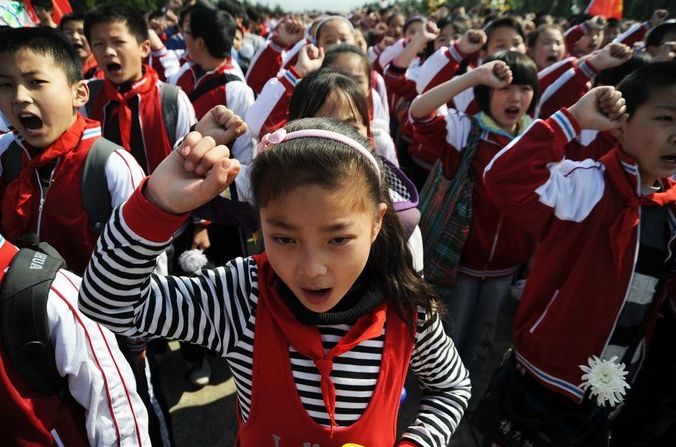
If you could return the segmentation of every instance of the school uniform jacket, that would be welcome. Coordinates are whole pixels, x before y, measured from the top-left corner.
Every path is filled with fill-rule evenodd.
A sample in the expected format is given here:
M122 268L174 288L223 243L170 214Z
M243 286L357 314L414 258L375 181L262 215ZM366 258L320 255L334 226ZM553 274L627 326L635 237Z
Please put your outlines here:
M502 150L485 169L484 182L490 195L498 206L538 238L538 249L532 269L513 322L513 341L518 361L542 384L579 403L585 394L581 387L582 366L593 356L605 358L623 306L628 303L629 289L634 280L639 244L639 224L628 230L627 248L621 257L615 255L619 241L612 229L632 201L638 201L640 186L637 163L616 146L598 161L588 159L581 161L564 160L567 145L580 133L579 125L565 108L545 120L538 120L525 133ZM668 216L670 245L676 235L673 210L669 209ZM607 171L611 162L621 174L619 180L612 180ZM626 197L616 185L621 180L634 194ZM668 189L675 187L672 180L662 180L663 186Z
M201 119L210 109L217 105L224 105L244 120L249 107L254 103L254 95L251 89L240 76L241 71L232 64L232 60L228 60L218 67L212 70L206 71L192 61L186 62L176 74L169 79L169 83L179 86L188 96L193 105L197 119ZM254 150L251 133L248 132L237 138L232 146L232 155L243 164L250 164Z
M482 179L484 169L495 155L510 142L511 138L504 133L496 133L482 128L479 144L472 162L471 170L474 180L474 186L472 192L472 214L469 232L463 248L458 271L464 274L480 278L508 276L516 273L520 266L527 263L534 250L534 241L518 223L505 216L488 193ZM452 179L457 170L470 133L471 125L470 116L450 108L446 116L435 116L426 120L414 121L414 140L425 147L426 153L437 155L427 160L432 164L437 157L443 162L445 176ZM418 155L414 148L413 155Z
M32 186L34 197L31 202L33 209L31 226L40 241L48 242L63 256L72 271L83 273L99 236L84 207L81 197L81 179L86 157L92 145L101 135L101 129L96 122L87 120L88 124L76 146L58 159L50 175L51 183L46 192L38 177L37 170L33 179ZM105 166L106 183L110 194L112 208L116 207L126 200L140 183L144 176L142 169L130 154L121 147L107 159ZM22 162L27 163L31 156L22 139L13 132L0 136L0 156L15 141L23 150ZM10 199L3 194L2 200ZM3 229L6 234L12 229Z
M249 68L246 74L246 81L256 94L260 93L268 80L277 76L280 69L292 67L295 63L297 59L297 55L303 45L311 43L309 38L303 39L291 47L284 47L274 36L265 42L254 56L250 63ZM287 56L287 52L291 52L291 56Z
M81 279L70 271L60 270L51 285L47 302L48 328L55 355L55 363L58 373L67 380L68 392L84 411L84 417L80 419L76 410L65 400L55 397L50 397L32 390L26 381L14 370L0 343L0 444L4 446L48 446L77 445L130 447L151 445L148 433L148 417L144 405L136 391L134 376L129 365L120 351L113 333L83 315L78 309L77 297ZM0 277L18 250L0 235Z
M146 201L139 189L122 208L117 210L102 235L101 242L84 277L80 298L80 309L92 318L105 324L113 331L128 335L143 333L184 340L211 348L227 359L235 380L240 418L245 424L249 418L252 399L253 353L260 291L258 267L255 258L238 258L217 269L203 271L192 277L159 277L152 274L155 259L168 244L173 233L187 217L166 214ZM420 311L410 364L425 391L418 416L403 435L404 445L431 446L446 446L463 413L469 394L469 378L450 339L444 333L438 316ZM355 423L368 406L380 368L383 345L387 331L386 325L381 336L361 343L348 352L335 358L331 378L336 387L336 403L335 420L340 428ZM323 402L318 373L313 361L290 348L290 365L300 404L313 422L327 428L330 421ZM350 324L317 325L324 346L332 346L350 330Z

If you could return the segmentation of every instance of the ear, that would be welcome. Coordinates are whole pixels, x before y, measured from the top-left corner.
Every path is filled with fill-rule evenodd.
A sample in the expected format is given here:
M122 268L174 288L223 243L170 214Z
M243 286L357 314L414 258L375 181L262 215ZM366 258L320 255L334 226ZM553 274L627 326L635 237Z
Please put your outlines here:
M71 86L73 102L73 107L78 109L84 106L88 102L89 96L89 90L88 86L87 81L82 80L77 82Z
M613 129L610 131L611 135L615 138L620 145L622 145L626 124L626 120L620 127Z
M144 59L149 56L149 55L151 51L151 45L150 40L146 40L140 43L140 45L139 45L142 58Z
M378 207L378 210L375 217L373 224L371 238L371 244L375 241L382 227L383 219L388 207L386 203L381 202Z

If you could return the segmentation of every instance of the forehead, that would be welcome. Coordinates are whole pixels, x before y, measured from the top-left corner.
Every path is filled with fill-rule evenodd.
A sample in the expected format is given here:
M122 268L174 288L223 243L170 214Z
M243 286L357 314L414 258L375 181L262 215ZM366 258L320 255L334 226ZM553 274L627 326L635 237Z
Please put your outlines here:
M548 29L543 31L539 34L537 41L545 41L543 40L548 39L550 40L555 39L562 40L563 36L561 32L557 30L552 29Z
M357 190L363 191L363 184L351 178L350 181L344 181L334 187L328 187L316 184L310 184L300 185L289 190L269 201L264 207L260 207L261 219L277 219L304 228L321 227L338 220L363 217L367 211L368 197L363 192L359 194ZM307 206L311 204L311 211Z
M91 27L91 33L92 39L96 38L115 37L127 37L136 38L130 31L126 21L114 20L105 22L97 23Z
M338 34L351 35L353 34L352 30L344 20L339 19L335 19L327 22L321 26L320 31L320 36L324 36L330 34Z
M8 53L0 53L0 75L5 76L9 76L12 74L45 74L49 73L50 77L57 77L61 76L65 78L63 71L55 62L54 58L50 55L37 53L29 49L21 49L12 54Z
M338 55L330 67L335 68L352 76L359 77L366 77L366 65L363 59L355 53L346 53Z
M676 113L676 79L672 84L665 86L653 86L655 87L645 89L647 100L637 107L634 113L658 111L657 110L668 112Z
M356 120L357 116L356 108L351 99L345 92L338 90L333 90L327 97L315 116L320 117L334 118L340 121Z
M502 26L493 30L488 34L488 38L489 42L492 41L497 41L508 40L521 39L521 37L517 30L510 26Z
M62 28L64 31L69 30L82 30L84 27L84 21L82 20L70 20L62 24Z

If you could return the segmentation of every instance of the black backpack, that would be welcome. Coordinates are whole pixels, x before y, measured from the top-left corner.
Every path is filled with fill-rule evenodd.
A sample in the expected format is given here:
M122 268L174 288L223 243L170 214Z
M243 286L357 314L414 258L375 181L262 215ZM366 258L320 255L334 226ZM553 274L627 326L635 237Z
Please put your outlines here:
M121 147L105 138L98 138L92 145L86 157L81 182L81 194L83 205L96 232L100 232L108 221L112 213L112 200L107 185L105 173L105 166L109 156ZM2 165L2 175L6 185L18 177L22 166L21 156L23 150L16 142L12 142L0 158Z
M48 255L44 251L52 252L57 256L56 251L47 244L39 244L39 250L21 249L14 257L5 275L0 288L0 320L3 348L13 368L28 382L32 389L41 393L63 395L67 388L65 379L60 376L56 367L54 348L50 339L47 310L47 302L51 285L59 269L65 265L62 259Z

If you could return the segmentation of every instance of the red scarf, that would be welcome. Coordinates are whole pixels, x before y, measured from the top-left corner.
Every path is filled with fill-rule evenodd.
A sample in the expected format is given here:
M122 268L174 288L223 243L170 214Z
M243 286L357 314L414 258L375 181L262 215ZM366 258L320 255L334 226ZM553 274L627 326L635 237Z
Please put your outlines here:
M117 85L112 83L108 78L104 78L104 92L107 99L118 103L115 113L117 112L121 145L131 153L131 138L132 112L127 102L138 95L140 96L139 109L141 128L144 137L144 141L147 166L144 166L149 174L170 152L171 148L162 117L161 100L157 84L159 80L157 72L147 64L143 66L144 76L132 85L131 89L123 93L119 92Z
M658 192L638 197L636 187L636 181L624 168L622 162L633 165L638 169L635 161L622 152L619 148L615 148L602 158L611 186L621 193L621 196L625 198L625 207L610 227L609 232L613 257L616 263L617 270L619 275L621 271L624 258L628 251L634 230L639 224L639 207L643 205L664 206L676 202L676 188L671 180L667 179L661 182L667 189L663 192Z
M351 350L361 342L379 337L383 330L387 312L387 307L385 303L379 306L373 313L361 316L347 334L325 355L319 331L316 326L300 324L280 295L276 287L272 287L273 292L268 303L269 310L275 322L286 336L288 343L300 353L313 361L319 371L321 379L320 384L323 400L330 420L331 432L338 426L335 420L336 393L335 386L330 377L333 366L333 359ZM267 277L262 280L272 285L277 281L271 267L265 272Z
M35 169L45 165L58 158L77 147L87 124L87 120L78 114L75 123L54 142L34 158L30 159L22 168L17 178L6 186L2 199L2 227L5 234L9 239L14 239L32 231L34 203L35 199L39 199L39 194L35 194L33 186L35 181Z

